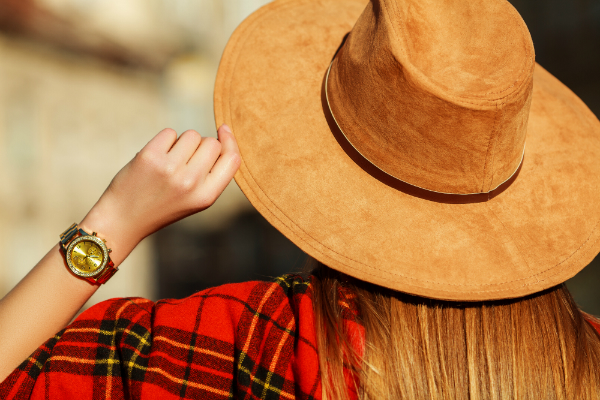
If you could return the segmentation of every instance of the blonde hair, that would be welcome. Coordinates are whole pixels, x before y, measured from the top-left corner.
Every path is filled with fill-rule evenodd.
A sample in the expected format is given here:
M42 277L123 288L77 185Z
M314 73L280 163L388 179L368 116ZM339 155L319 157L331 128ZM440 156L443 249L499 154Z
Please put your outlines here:
M510 300L462 303L427 299L389 290L351 278L312 260L313 272L312 281L316 329L324 399L348 399L348 371L354 375L359 399L566 399L600 399L600 338L576 305L564 284L526 297ZM365 329L364 355L357 349L342 317L347 296L342 293L351 293L360 323Z

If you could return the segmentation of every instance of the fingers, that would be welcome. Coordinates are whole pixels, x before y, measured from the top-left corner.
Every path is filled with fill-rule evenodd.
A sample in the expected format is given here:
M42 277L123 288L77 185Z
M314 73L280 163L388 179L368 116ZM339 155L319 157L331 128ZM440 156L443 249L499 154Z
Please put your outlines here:
M218 130L219 140L211 137L201 138L200 134L192 130L185 131L177 140L176 132L171 129L165 129L155 136L146 146L141 153L142 170L147 171L154 169L159 172L155 180L166 180L165 185L174 187L182 203L186 203L183 198L188 197L194 205L195 209L203 209L210 206L218 198L235 174L241 163L240 153L236 140L229 127L223 125Z
M221 143L221 150L220 155L206 179L207 185L220 194L231 180L241 164L241 158L237 142L230 128L226 125L222 125L218 131L219 139Z
M170 150L169 152L169 156L175 158L175 160L181 161L183 164L187 163L197 150L202 140L201 135L197 132L193 130L187 130L182 134Z
M222 145L218 140L212 137L202 138L202 141L194 154L187 164L191 171L199 180L204 181L209 172L217 160L222 150Z
M148 142L142 151L148 151L159 154L164 154L168 153L171 148L177 140L177 133L172 129L168 128L161 131L152 139Z
M239 150L237 142L229 126L224 123L217 131L221 142L224 147L224 152L233 152L239 154ZM225 137L221 136L225 135Z

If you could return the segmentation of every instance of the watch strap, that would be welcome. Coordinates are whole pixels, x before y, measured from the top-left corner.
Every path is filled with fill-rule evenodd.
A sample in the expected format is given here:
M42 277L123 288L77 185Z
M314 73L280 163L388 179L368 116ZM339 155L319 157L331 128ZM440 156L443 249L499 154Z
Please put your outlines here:
M69 228L60 235L60 241L62 245L66 247L73 237L77 235L78 233L82 235L88 235L86 232L79 228L77 224L73 223Z
M93 280L95 284L100 285L104 284L107 280L108 281L118 270L119 269L114 267L114 263L110 260L104 269L104 270L99 276L91 278L88 278L88 282L89 281Z
M63 246L66 246L71 239L78 233L78 225L74 222L71 226L60 235L60 241Z

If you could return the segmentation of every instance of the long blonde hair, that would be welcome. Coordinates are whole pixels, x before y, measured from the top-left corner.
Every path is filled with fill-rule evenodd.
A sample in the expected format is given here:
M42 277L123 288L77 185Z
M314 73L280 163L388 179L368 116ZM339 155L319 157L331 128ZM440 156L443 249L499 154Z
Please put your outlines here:
M317 338L324 396L329 400L348 399L348 371L354 375L359 399L432 399L600 399L600 335L585 321L586 315L577 307L564 284L526 297L510 300L462 303L421 298L389 290L350 278L313 260L312 284ZM340 293L352 293L360 324L365 330L364 354L355 348L343 321L344 303Z

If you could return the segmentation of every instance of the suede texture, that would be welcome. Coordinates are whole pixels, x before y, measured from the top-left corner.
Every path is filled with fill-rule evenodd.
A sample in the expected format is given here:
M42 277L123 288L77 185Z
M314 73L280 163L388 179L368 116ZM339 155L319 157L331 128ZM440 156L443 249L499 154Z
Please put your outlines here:
M331 111L348 141L369 161L388 174L412 185L437 192L463 194L489 192L511 177L522 160L531 97L534 62L534 50L528 30L515 9L505 0L402 0L373 0L365 9L332 64L327 90Z
M600 250L600 162L600 122L572 92L536 63L528 73L528 35L508 4L492 0L472 5L489 14L498 9L503 16L494 23L514 24L522 33L498 31L484 25L485 37L499 37L499 56L474 66L464 60L467 46L458 43L460 62L451 68L440 68L435 58L437 48L446 66L453 65L454 48L440 49L436 41L455 43L434 32L428 41L413 33L388 52L374 52L403 62L398 85L408 92L395 98L404 105L413 101L411 118L394 115L400 127L416 125L412 118L419 118L426 129L412 132L425 135L420 146L414 146L426 168L417 163L400 168L444 191L487 191L513 173L520 160L525 133L522 124L526 123L526 151L517 177L498 194L486 201L459 203L424 199L373 175L348 153L333 134L322 102L324 77L338 48L357 20L374 11L375 3L352 0L275 0L252 15L239 26L229 41L220 64L215 87L216 124L230 124L241 148L242 164L234 179L253 205L275 227L308 254L337 270L374 284L417 295L448 300L467 301L513 298L543 290L569 279L591 261ZM403 15L428 15L418 10L434 1L385 3ZM430 154L439 145L447 159L438 164ZM344 92L337 86L334 113L339 114ZM414 17L415 33L425 29L427 18ZM444 128L444 123L467 126L456 134ZM501 65L507 56L506 71L495 75L494 63ZM505 51L510 41L519 48L516 55ZM411 57L400 58L401 47L410 47ZM373 121L387 116L372 108ZM499 88L505 91L501 97L488 95ZM387 137L397 149L398 135ZM465 95L478 106L464 104ZM463 2L438 2L449 7ZM450 171L446 176L438 169L442 165ZM344 81L338 73L336 82Z

